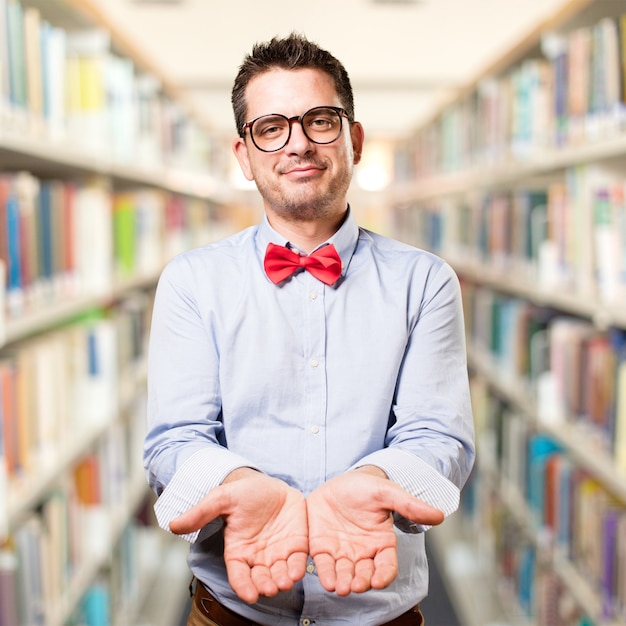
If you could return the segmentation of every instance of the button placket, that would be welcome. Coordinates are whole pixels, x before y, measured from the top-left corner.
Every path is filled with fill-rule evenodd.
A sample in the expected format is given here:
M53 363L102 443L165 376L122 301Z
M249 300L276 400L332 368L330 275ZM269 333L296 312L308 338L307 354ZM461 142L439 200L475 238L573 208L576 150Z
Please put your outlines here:
M325 292L328 288L308 273L304 273L301 277L303 281L303 312L305 316L304 325L305 331L303 349L305 376L305 399L306 405L304 427L306 435L306 449L302 458L306 466L308 479L312 488L324 479L326 468L325 463L326 455L324 431L326 412L327 386L325 362L326 331L325 310Z

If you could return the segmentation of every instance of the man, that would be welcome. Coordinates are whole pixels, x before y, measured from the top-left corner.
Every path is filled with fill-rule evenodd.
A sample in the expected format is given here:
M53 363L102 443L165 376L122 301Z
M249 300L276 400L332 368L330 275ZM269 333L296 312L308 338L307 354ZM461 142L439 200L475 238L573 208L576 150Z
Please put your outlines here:
M266 209L262 223L220 242L180 255L167 266L159 282L154 310L149 361L149 426L144 455L150 484L159 496L155 509L161 526L191 541L189 564L197 582L189 626L251 624L276 625L359 626L423 624L417 603L426 595L428 579L423 532L456 509L461 489L473 465L474 451L459 284L450 267L433 255L358 228L346 200L354 164L359 163L364 137L363 127L356 121L349 77L339 61L303 37L296 35L256 45L239 70L231 96L239 135L232 145L244 175L255 182Z

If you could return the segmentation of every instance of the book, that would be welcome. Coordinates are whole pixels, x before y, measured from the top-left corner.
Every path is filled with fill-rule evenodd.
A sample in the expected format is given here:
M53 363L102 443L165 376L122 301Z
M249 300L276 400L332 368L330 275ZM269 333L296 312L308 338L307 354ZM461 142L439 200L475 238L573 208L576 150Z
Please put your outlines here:
M619 537L620 520L626 516L626 510L609 508L603 517L601 535L603 568L600 582L602 605L602 616L606 619L613 619L619 616L618 587L617 573L618 569Z
M598 290L601 300L608 303L617 302L622 294L620 270L621 252L620 248L619 231L616 216L617 209L613 203L615 198L612 194L611 187L599 187L595 190L593 202L593 224L595 260L595 276Z
M595 186L600 173L598 168L582 165L567 169L566 174L566 182L570 208L572 229L571 236L568 241L568 264L572 269L573 283L575 291L581 296L591 296L594 292L595 280L593 242L593 223L592 190Z
M7 109L9 105L10 99L9 66L9 54L8 45L9 39L7 29L7 0L0 0L0 124L8 113Z
M101 491L100 464L98 456L94 454L90 454L84 456L80 462L74 467L74 482L76 490L76 494L79 502L84 505L97 505L102 502Z
M610 337L605 333L597 333L587 339L584 349L585 355L581 375L581 385L583 392L583 414L585 420L601 438L605 449L610 450L614 435L612 413L616 398L615 379L615 356Z
M538 260L539 268L539 282L546 289L556 288L571 291L573 287L572 269L569 265L567 255L569 233L571 229L571 222L569 212L569 200L564 182L560 181L548 185L546 200L547 212L547 237L542 246L541 254Z
M4 503L8 502L8 484L9 480L8 473L8 463L6 450L8 445L7 440L7 435L10 435L5 427L3 387L0 380L0 502ZM8 506L4 505L0 508L0 546L8 536L9 526L9 515ZM0 363L0 372L2 367Z
M20 624L46 624L46 606L43 591L41 548L43 532L41 519L37 515L33 514L26 519L14 532L13 537L18 557L18 595Z
M76 187L74 195L73 224L73 255L77 268L77 279L81 294L101 295L109 292L113 283L112 197L108 186L102 181L96 180L83 183Z
M110 593L106 584L99 582L90 586L86 592L82 600L82 614L85 626L107 626L111 623L110 612Z
M590 30L586 27L580 27L573 30L567 37L569 65L567 69L568 81L567 106L569 114L568 143L573 145L581 143L585 138L585 123L589 99L590 83L590 62L589 64L591 41Z
M24 14L23 6L19 0L6 0L6 30L8 53L8 67L10 103L14 109L26 111L28 98L27 93L25 61L24 36L23 20Z
M133 195L118 193L113 197L113 219L115 266L116 264L117 275L122 278L126 278L130 276L134 273L136 265L136 246L138 221L136 208Z
M536 280L539 270L539 258L540 250L546 239L548 231L547 200L547 189L520 189L513 192L512 205L512 216L510 224L511 254L514 266L524 277L530 280Z
M9 479L17 474L19 470L19 438L17 425L16 402L16 368L13 360L5 356L0 361L0 394L3 437L3 452L5 469Z
M528 439L530 435L530 429L527 418L511 410L502 424L501 438L502 459L501 466L502 474L517 490L521 494L525 494L527 490L528 471L527 464L527 454L526 450Z
M41 130L41 126L43 119L43 93L41 37L42 21L39 9L32 6L24 6L23 15L24 63L27 99L30 116L30 132L34 134Z
M554 413L561 416L562 421L577 421L585 414L584 399L584 387L583 374L586 355L585 350L586 342L596 332L591 322L576 318L560 317L553 320L549 327L550 357L550 371L554 381L556 394L553 400L558 403Z
M20 208L18 199L12 179L8 179L6 189L4 215L6 219L6 225L7 266L7 289L6 293L7 303L7 309L9 316L18 317L24 310L24 301L22 277L22 252L21 248L23 239L21 232Z
M17 577L18 561L15 552L9 547L4 547L0 546L0 626L18 626L19 620L17 594Z
M625 187L626 181L622 180L617 180L611 188L611 196L612 214L614 233L613 237L618 241L612 245L617 249L617 254L615 258L615 263L618 280L618 286L615 300L620 301L626 297L626 192Z
M112 145L107 137L108 125L106 80L107 65L110 53L110 36L106 30L99 28L88 29L66 32L67 72L69 84L69 94L67 110L68 138L82 149L99 155L103 154L103 147Z
M61 141L65 139L67 131L66 91L66 35L64 30L44 21L41 28L41 38L42 88L42 113L45 124L45 131L52 140Z
M130 59L111 54L105 67L105 87L107 98L108 131L111 138L111 156L115 163L132 163L136 155L136 150L138 131L138 115L136 101L136 84L134 63Z
M622 349L618 354L616 366L615 382L616 386L616 396L614 426L614 445L613 450L615 462L616 470L626 476L626 352Z
M548 460L555 454L562 451L561 446L549 436L538 434L529 436L527 451L527 469L528 475L526 481L527 487L526 496L530 511L538 525L544 524L546 513L545 505L546 501L546 469Z

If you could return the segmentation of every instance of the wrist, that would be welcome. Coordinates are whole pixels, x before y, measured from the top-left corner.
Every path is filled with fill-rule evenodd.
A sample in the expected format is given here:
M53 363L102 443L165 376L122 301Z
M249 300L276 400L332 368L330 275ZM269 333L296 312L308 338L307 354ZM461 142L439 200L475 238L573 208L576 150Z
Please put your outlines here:
M385 479L389 478L385 471L379 467L374 465L364 465L352 470L358 472L370 474L370 475Z
M222 484L226 484L231 482L249 477L254 475L258 475L260 473L258 471L252 468L246 466L237 468L230 472L224 479Z

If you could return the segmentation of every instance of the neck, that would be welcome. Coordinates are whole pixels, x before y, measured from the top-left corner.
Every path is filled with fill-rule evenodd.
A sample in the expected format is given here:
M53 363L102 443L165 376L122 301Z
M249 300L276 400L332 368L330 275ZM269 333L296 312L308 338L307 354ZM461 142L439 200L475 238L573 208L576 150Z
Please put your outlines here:
M275 214L267 213L268 220L273 229L282 235L290 242L301 250L308 254L318 246L329 239L338 231L346 217L347 213L347 207L340 215L336 215L329 219L310 221L311 222L285 220Z

